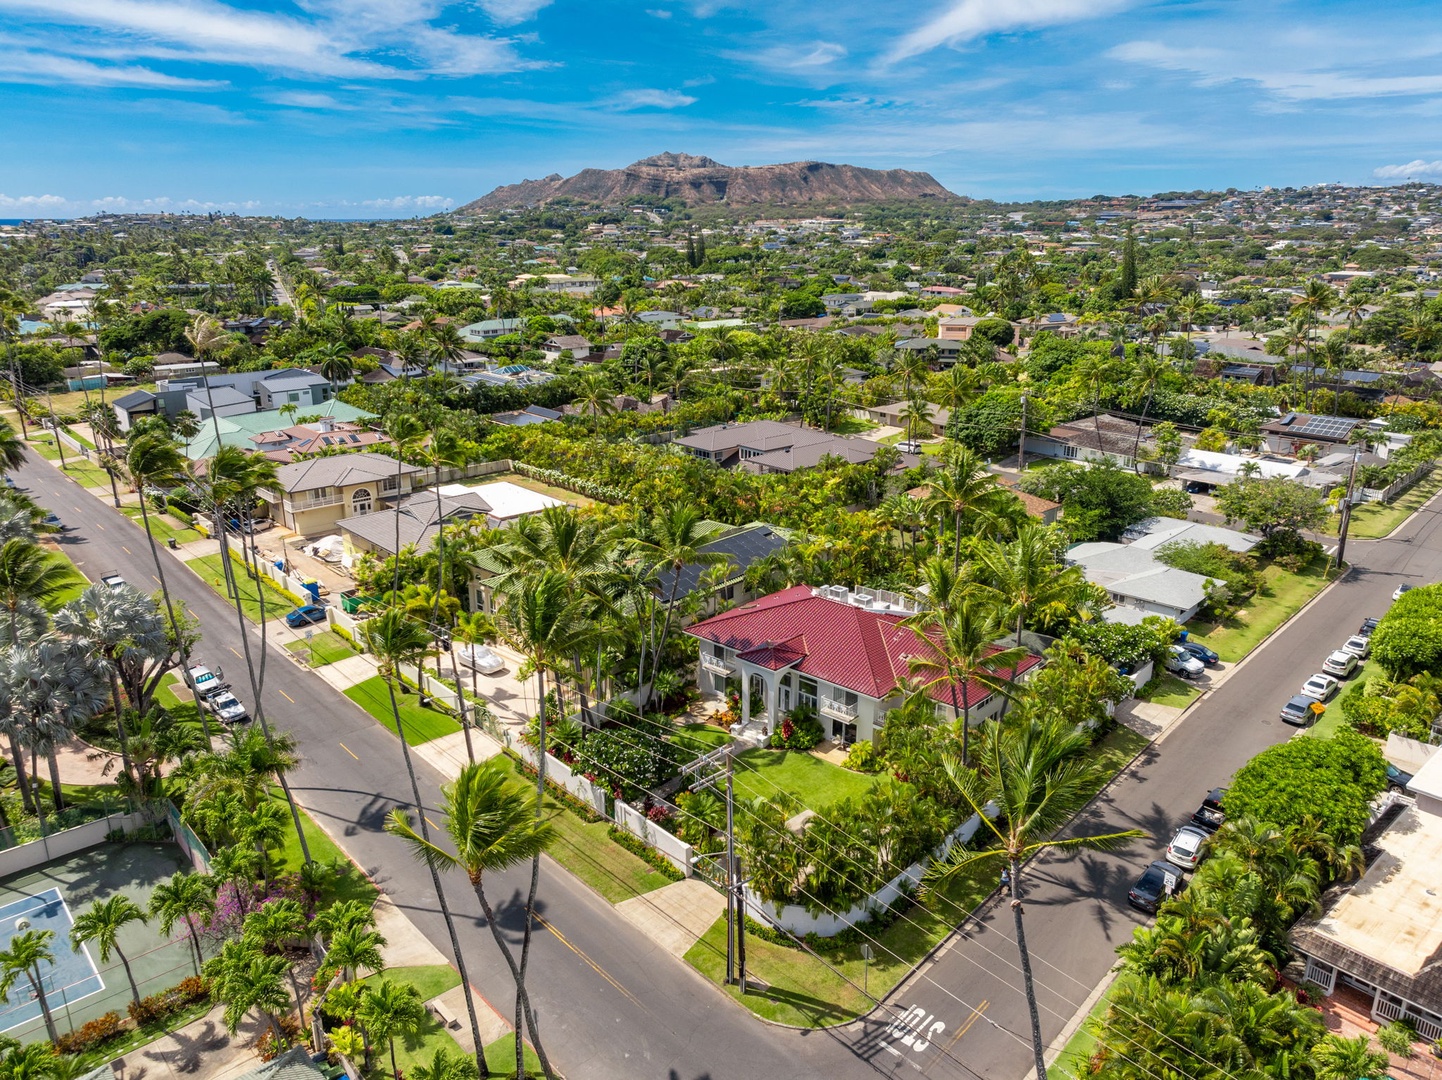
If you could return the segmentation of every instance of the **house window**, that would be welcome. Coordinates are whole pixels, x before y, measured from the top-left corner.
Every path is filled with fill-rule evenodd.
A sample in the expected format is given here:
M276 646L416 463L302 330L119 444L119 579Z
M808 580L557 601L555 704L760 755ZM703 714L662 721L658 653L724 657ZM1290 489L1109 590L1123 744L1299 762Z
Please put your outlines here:
M818 708L818 686L815 680L804 678L799 678L798 689L798 704L815 712Z
M1078 455L1078 447L1071 445L1066 445L1064 448L1064 458L1075 459Z
M381 480L379 487L382 493L392 493L398 490L399 484L395 478Z
M287 401L290 403L298 403L300 400L300 393L287 393Z
M722 600L729 601L735 599L735 588L734 584L729 584L722 587L719 591L719 595Z
M366 514L371 512L373 505L373 495L369 488L357 488L351 495L351 510L354 515Z

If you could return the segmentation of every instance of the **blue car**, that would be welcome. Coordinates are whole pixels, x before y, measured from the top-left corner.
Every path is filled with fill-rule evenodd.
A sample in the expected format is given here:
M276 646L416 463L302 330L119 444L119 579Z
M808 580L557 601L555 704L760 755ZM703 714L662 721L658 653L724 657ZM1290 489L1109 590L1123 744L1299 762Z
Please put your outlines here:
M295 609L285 616L286 624L292 628L301 628L311 624L327 622L326 608L316 605L306 605Z
M1208 667L1216 666L1219 662L1219 654L1199 643L1191 641L1182 641L1178 643L1181 648L1189 653Z

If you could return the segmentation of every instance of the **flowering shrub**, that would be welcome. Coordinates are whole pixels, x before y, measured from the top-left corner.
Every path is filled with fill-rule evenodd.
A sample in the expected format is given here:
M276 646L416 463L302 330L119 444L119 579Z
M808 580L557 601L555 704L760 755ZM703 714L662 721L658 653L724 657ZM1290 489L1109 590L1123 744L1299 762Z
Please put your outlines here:
M286 1014L278 1018L283 1038L277 1043L273 1030L268 1026L252 1044L263 1062L272 1061L296 1042L300 1032L300 1023L294 1016Z
M177 985L129 1004L128 1013L138 1027L157 1023L171 1016L190 1005L210 997L211 982L203 977L192 976L183 980Z
M122 1033L122 1019L119 1013L111 1011L96 1019L87 1022L78 1029L59 1037L54 1044L57 1051L63 1054L80 1054L99 1047Z
M654 804L649 807L646 812L647 819L658 825L666 826L672 816L670 809L664 805L658 804Z
M780 726L771 736L770 745L774 749L808 750L814 747L822 740L823 731L820 723L808 709L798 707L784 717Z

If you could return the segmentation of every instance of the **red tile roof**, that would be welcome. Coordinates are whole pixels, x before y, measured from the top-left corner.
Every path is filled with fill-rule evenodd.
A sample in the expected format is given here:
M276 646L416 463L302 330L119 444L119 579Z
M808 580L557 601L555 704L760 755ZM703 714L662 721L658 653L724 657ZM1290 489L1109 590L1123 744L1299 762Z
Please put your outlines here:
M686 633L735 651L742 660L777 671L793 666L796 671L880 701L889 697L899 680L909 676L907 656L935 654L935 650L911 629L900 625L904 616L893 613L872 611L815 594L810 586L799 585L761 598L688 627ZM973 703L982 701L991 691L973 681L965 696ZM950 690L942 683L928 691L935 700L950 704ZM1041 662L1030 655L1018 665L1022 674Z

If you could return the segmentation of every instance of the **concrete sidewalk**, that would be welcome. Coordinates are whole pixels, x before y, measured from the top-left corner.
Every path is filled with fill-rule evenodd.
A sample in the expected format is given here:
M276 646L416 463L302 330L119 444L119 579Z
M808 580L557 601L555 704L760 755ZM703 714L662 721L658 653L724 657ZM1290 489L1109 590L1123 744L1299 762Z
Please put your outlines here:
M415 754L427 762L448 780L454 780L469 760L466 748L466 733L462 731L415 745L412 749ZM480 730L472 728L470 734L472 747L477 761L485 761L500 754L503 748L499 742Z
M698 878L689 878L616 904L615 911L639 928L653 943L680 960L725 912L725 896Z

